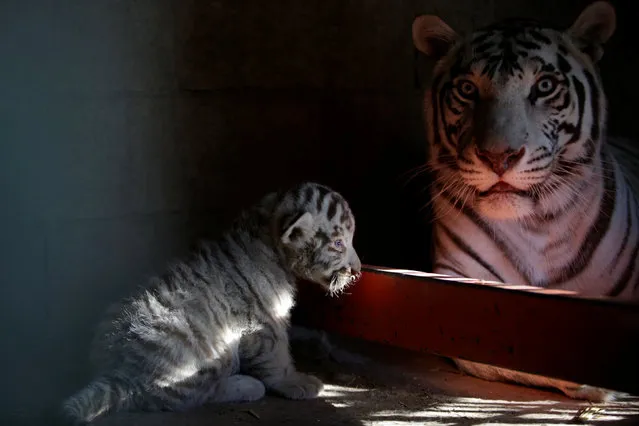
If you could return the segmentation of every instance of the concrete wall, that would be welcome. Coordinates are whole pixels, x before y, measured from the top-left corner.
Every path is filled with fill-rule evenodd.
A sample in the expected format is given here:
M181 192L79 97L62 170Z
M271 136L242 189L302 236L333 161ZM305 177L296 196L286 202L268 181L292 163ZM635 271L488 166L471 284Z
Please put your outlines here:
M461 29L490 22L494 17L515 14L550 15L555 22L570 23L584 1L557 2L548 0L404 1L182 0L2 0L0 6L0 260L3 395L0 399L1 424L44 424L50 409L87 380L87 351L92 329L106 305L131 291L146 276L161 269L167 260L184 252L196 238L215 234L242 208L264 192L301 179L325 181L349 197L359 219L357 246L365 262L408 267L427 267L428 232L422 208L426 196L405 183L403 172L424 162L419 90L416 86L410 28L414 15L433 11Z

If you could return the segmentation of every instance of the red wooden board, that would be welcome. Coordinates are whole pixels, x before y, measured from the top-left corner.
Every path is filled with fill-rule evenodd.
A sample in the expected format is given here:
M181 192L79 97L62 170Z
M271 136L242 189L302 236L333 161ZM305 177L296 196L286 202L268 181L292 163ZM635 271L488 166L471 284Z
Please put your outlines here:
M293 322L340 334L383 343L407 349L461 358L627 392L639 395L639 305L604 299L582 298L568 293L469 280L462 282L439 275L366 266L360 281L340 297L328 297L319 287L309 283L301 283Z

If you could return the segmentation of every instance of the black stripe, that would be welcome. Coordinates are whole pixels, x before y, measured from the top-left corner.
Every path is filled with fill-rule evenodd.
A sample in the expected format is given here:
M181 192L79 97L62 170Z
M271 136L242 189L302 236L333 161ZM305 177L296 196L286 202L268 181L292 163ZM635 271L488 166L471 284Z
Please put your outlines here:
M537 41L548 45L552 44L552 41L538 30L531 30L527 32L529 33L528 34Z
M438 150L437 161L438 165L443 165L454 170L458 170L458 166L455 160L456 156L447 145L441 145ZM466 162L467 158L463 157L458 158L463 162ZM470 164L474 164L471 161Z
M326 187L319 185L317 187L318 195L316 207L318 212L321 212L324 199L330 191Z
M439 117L441 113L441 106L439 102L438 94L440 89L438 86L440 84L442 77L438 75L434 80L431 93L431 105L433 117L430 121L432 128L433 137L432 143L437 146L442 144L440 132L439 128L440 126Z
M542 251L542 254L547 255L551 251L558 248L562 245L570 241L573 235L572 232L568 231L569 232L566 232L562 235L558 237L556 236L552 236L554 237L554 241L544 247Z
M247 296L241 284L242 283L234 282L235 286L245 300L249 301L253 301L258 304L262 312L269 312L263 302L262 299L253 287L247 276L239 269L237 260L233 254L230 251L226 244L219 244L220 252L228 259L227 266L230 266L237 276L246 283L247 286L253 297L251 298Z
M354 220L352 212L348 207L345 202L342 202L341 207L342 205L342 213L340 217L340 224L345 226L349 231L352 231L354 226Z
M569 280L575 277L584 270L585 267L589 265L595 251L605 236L610 226L615 205L616 195L616 185L614 171L611 167L606 167L607 162L602 149L601 160L601 165L605 172L603 180L604 186L602 199L598 216L591 225L589 231L580 248L571 262L560 271L554 279L547 283L547 286L553 286Z
M628 243L629 238L632 225L631 205L631 201L633 197L630 191L630 186L627 180L625 180L626 188L625 186L626 206L627 211L626 220L626 225L623 238L620 246L611 264L611 269L614 269L617 265L619 261L621 256L625 249Z
M550 152L545 152L535 157L530 159L527 163L529 165L533 164L533 163L552 156L552 153ZM526 172L530 172L527 170L523 171Z
M160 341L136 334L134 337L128 334L126 338L129 346L127 346L133 350L128 351L128 361L135 360L136 363L147 363L150 354L155 354L154 358L156 359L168 351L168 349L174 345L174 342L167 339L163 339ZM166 342L170 345L165 345Z
M546 62L543 58L539 57L535 57L534 59L536 59L541 65L541 71L546 72L552 73L556 73L557 70L555 66L551 63Z
M639 240L635 245L635 246L629 259L624 273L609 292L607 296L614 297L619 295L626 287L634 272L637 261L637 256L639 253ZM637 284L635 284L636 289Z
M516 269L526 283L528 285L532 285L527 275L519 266L519 262L515 262L513 259L513 255L506 244L479 216L475 211L455 197L448 191L445 191L440 195L449 202L456 210L460 211L472 221L475 225L481 229L488 238L492 240L501 252L508 260L512 266ZM438 182L432 186L440 192L441 192L442 188ZM457 208L457 205L463 205L462 209Z
M206 251L201 254L205 256L203 260L207 264L209 271L200 271L197 267L192 267L193 273L198 277L202 277L203 282L207 285L211 284L210 278L212 274L210 271L224 271L224 269L221 265L218 258L211 253L211 248L207 247ZM205 308L210 315L217 324L222 324L221 320L218 315L218 312L210 307L210 304L204 304ZM228 310L230 309L226 300L221 299L216 292L211 292L212 295L217 303Z
M335 195L336 194L332 194L330 202L327 211L327 218L330 222L333 219L337 211L337 207L339 200Z
M189 334L185 332L181 329L177 327L172 324L168 324L161 322L156 322L153 326L156 330L161 332L163 336L171 341L176 340L180 341L186 346L190 346Z
M616 297L625 289L633 275L637 260L637 257L639 253L639 238L636 242L623 274L608 293L607 295L611 297ZM628 191L628 201L633 200L632 204L635 208L634 210L636 214L638 206L636 200L630 190L630 186L626 182ZM624 237L624 242L627 242L627 237L630 233L630 228L627 228L626 234ZM635 282L635 290L636 288L639 282ZM629 210L632 205L628 205ZM628 227L630 227L630 223L628 223ZM631 218L630 213L628 218Z
M461 276L459 277L463 277L470 278L457 269L442 262L436 262L433 266L433 270L437 270L438 268L447 270L453 273L454 274Z
M572 66L570 64L566 59L565 56L558 52L557 57L557 61L559 69L562 73L568 73L572 70Z
M268 275L262 272L262 269L258 265L254 274L254 279L249 282L249 286L251 286L254 280L258 278L258 274L261 273L262 277L265 278L263 282L269 285L273 292L276 292L276 286L272 281L268 279ZM245 243L244 239L238 236L237 239L233 240L241 249L246 256L250 259L249 249Z
M579 118L572 137L567 143L568 144L574 143L580 139L581 135L582 125L584 113L585 101L586 97L584 85L574 76L571 78L577 96L578 110Z
M191 332L194 338L196 344L203 353L208 357L212 357L213 353L212 349L208 346L206 336L195 322L191 318L188 314L185 318L187 325ZM217 324L221 324L219 321Z
M590 138L594 141L600 141L600 125L599 121L600 117L599 92L599 88L596 83L595 78L590 72L584 70L585 75L588 82L591 98L592 122Z
M569 107L569 106L571 102L571 97L569 91L564 91L563 93L562 91L563 101L557 108L558 111L562 111Z
M478 31L472 40L472 44L482 44L495 35L493 32L489 31Z
M448 134L457 136L461 129L460 120L455 123L447 123L446 126L446 133Z
M315 239L320 241L323 245L328 243L329 241L330 243L330 238L328 234L322 230L317 230L314 237Z
M200 271L197 267L193 266L191 269L191 273L193 276L195 282L199 281L200 282L204 284L208 284L210 283L209 279L211 278L204 273L204 272Z
M219 315L223 313L218 312L216 308L220 307L225 309L228 312L234 313L234 308L227 303L220 295L216 294L218 292L212 292L214 296L214 300L218 303L219 306L213 308L211 303L203 304L204 308L209 315L215 323L220 325L224 323L221 319Z
M584 146L587 152L582 156L577 158L572 162L578 163L577 162L582 164L587 165L592 163L595 157L596 149L596 144L593 139L589 139L584 142Z
M469 246L459 237L450 230L445 226L440 223L439 226L443 229L446 234L461 251L465 253L479 264L499 281L501 282L505 282L501 276L492 268L492 266L485 261ZM479 278L477 277L470 277L473 278Z
M294 227L289 234L289 238L291 242L295 242L295 241L303 236L303 233L301 229L297 227Z
M572 193L571 197L566 204L555 211L546 213L542 216L533 216L524 222L521 223L522 228L528 231L536 233L542 233L546 232L544 228L548 223L559 220L561 218L567 213L573 212L573 207L581 200L580 195L587 183L583 183L576 191L571 191ZM552 188L546 188L545 191L550 191ZM555 184L559 186L560 182ZM534 198L537 202L538 199Z
M305 195L303 200L303 204L306 205L308 205L312 199L314 193L314 189L312 186L308 186L305 191Z
M560 97L562 96L563 92L559 91L557 91L553 96L545 101L546 104L548 105L555 104ZM557 111L561 111L561 108L556 108Z
M538 50L542 48L542 46L536 43L526 40L517 40L517 45L522 47L526 50Z

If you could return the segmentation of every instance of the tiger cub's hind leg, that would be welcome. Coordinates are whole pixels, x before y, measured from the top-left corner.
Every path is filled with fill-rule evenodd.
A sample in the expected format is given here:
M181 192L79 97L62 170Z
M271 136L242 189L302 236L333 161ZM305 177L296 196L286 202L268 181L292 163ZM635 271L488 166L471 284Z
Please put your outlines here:
M159 388L154 391L156 409L168 411L186 411L210 403L243 402L255 401L262 398L265 394L265 386L261 381L249 376L237 374L219 378L216 374L205 371L192 380L174 384L170 386Z
M179 366L192 364L198 362L200 358L184 358L172 368L168 368L161 376L156 376L147 383L154 383L149 390L153 395L151 402L155 404L157 409L172 411L185 411L208 403L227 402L245 402L257 400L263 397L265 393L265 386L261 381L252 377L238 374L239 366L238 347L235 345L226 347L221 346L217 348L217 356L213 359L208 360L207 365L200 367L191 374L184 377L185 368ZM181 375L182 379L174 380Z
M609 390L575 383L559 379L555 379L534 374L521 372L504 368L458 359L453 359L460 370L467 374L486 380L493 381L510 382L535 387L557 389L569 397L575 399L587 400L591 402L608 402L614 400L622 394Z

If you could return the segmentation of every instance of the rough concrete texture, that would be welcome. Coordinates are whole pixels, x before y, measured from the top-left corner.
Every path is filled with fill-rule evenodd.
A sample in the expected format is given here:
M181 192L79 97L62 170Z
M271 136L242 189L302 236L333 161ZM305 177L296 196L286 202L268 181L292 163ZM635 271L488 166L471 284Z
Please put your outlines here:
M639 399L629 398L619 402L593 406L589 403L570 400L557 393L500 383L492 383L459 374L451 363L443 358L412 353L363 341L339 339L334 336L330 340L336 343L332 360L314 343L294 343L293 348L299 369L316 374L324 380L326 388L318 399L306 401L292 401L270 396L254 403L213 405L184 413L128 413L115 415L97 422L95 426L148 426L161 424L166 426L243 425L290 425L387 426L414 425L487 426L525 424L561 426L569 424L606 425L614 426L639 424Z

